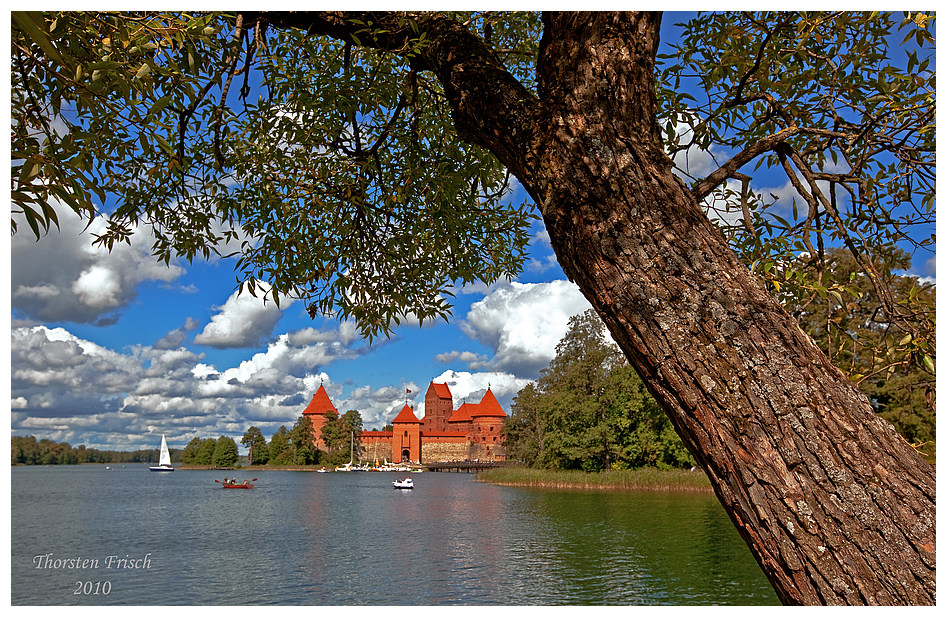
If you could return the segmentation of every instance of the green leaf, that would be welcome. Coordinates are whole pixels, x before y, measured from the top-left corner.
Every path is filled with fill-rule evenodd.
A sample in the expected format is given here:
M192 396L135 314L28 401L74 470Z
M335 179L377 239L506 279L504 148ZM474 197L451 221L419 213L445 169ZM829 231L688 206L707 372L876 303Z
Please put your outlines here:
M14 24L23 32L51 58L65 68L67 64L60 55L52 43L46 32L44 18L42 12L33 12L13 11L11 15Z

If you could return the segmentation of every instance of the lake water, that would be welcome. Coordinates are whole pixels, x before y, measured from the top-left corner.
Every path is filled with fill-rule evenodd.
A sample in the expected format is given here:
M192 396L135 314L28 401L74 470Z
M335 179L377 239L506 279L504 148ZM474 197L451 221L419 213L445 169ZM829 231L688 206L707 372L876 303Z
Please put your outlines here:
M181 470L165 474L150 473L144 465L81 466L11 468L11 599L13 605L743 605L777 604L776 596L716 499L710 494L557 491L495 486L474 481L474 475L430 472L414 475L414 491L393 490L393 473L330 473L259 471L253 490L224 490L214 482L227 472Z

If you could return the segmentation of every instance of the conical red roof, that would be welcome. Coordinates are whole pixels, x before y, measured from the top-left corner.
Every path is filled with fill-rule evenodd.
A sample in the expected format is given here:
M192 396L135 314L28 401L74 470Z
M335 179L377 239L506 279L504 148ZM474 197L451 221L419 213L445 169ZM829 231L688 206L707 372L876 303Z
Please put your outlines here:
M303 412L303 415L324 415L329 412L338 413L331 401L327 393L321 384L320 387L314 395L311 401Z
M392 422L393 424L402 423L421 423L414 414L411 408L406 404Z
M483 398L475 411L471 412L471 415L475 417L485 416L498 417L506 417L506 413L502 409L491 389L488 388Z

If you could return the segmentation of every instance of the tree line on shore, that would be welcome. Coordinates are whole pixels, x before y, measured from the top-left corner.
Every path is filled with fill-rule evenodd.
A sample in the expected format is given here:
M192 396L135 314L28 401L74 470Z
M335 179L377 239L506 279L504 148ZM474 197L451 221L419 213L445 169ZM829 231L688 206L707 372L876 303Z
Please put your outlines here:
M134 463L153 463L158 461L159 448L128 451L103 450L80 445L75 447L66 442L57 442L45 438L37 440L34 436L12 436L11 441L11 464L16 465L51 465L93 463L111 464ZM175 450L170 450L172 462L179 460L180 453Z
M567 333L556 347L556 356L536 381L525 386L515 397L505 429L508 456L531 467L550 469L596 471L652 467L662 469L691 468L695 462L668 419L616 345L607 338L603 323L593 311L589 311L571 318Z

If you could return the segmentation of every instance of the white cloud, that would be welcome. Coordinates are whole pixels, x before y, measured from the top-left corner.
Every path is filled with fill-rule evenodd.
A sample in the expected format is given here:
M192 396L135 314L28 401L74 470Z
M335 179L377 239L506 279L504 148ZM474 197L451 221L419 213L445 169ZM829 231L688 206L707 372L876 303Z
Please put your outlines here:
M353 342L360 339L357 329L353 322L343 321L336 330L321 330L310 327L289 333L290 342L295 345L303 345L318 342L323 342L336 341L344 345L349 345Z
M82 302L91 307L106 309L116 308L122 304L121 293L122 289L118 277L118 273L102 265L94 265L82 272L73 285L72 290Z
M114 321L116 312L135 299L138 285L149 280L172 282L184 273L183 268L173 262L168 266L158 263L149 251L154 239L146 230L139 230L130 244L117 244L111 252L92 245L93 234L104 232L106 224L104 217L95 217L86 230L86 221L73 216L63 216L58 231L54 229L38 241L27 233L19 233L11 238L11 290L12 308L31 318L47 321L63 321L79 323L98 323Z
M208 324L194 339L194 343L216 348L231 348L254 347L260 344L272 334L273 329L281 317L283 310L293 303L292 299L284 297L279 308L271 299L265 297L266 288L262 287L255 296L250 293L245 284L243 289L234 292Z
M28 297L33 296L39 298L48 298L56 296L60 294L60 289L52 285L46 284L33 286L21 285L13 292L13 296L24 297Z
M191 317L187 317L184 326L173 330L169 332L155 343L156 349L172 349L178 347L183 343L189 332L195 329L200 325L198 321Z
M291 427L321 382L330 382L322 368L338 358L352 358L366 350L347 346L342 341L353 342L344 328L308 334L320 340L311 344L292 344L292 334L281 335L265 349L235 367L219 370L203 361L203 355L181 347L166 349L139 345L119 353L76 336L64 328L17 327L12 330L11 411L11 432L100 447L132 449L155 445L141 442L157 432L166 432L181 447L194 436L206 437L229 433L239 436L251 425L257 425L269 436L281 423ZM385 400L390 404L394 398L390 392Z
M340 413L353 409L358 410L366 429L378 429L391 422L407 401L415 410L416 415L421 416L421 410L418 405L418 401L423 401L424 391L412 382L404 385L404 387L388 386L376 389L369 386L361 386L351 390L345 398L335 397L327 385L327 390ZM406 394L407 389L412 390L411 394Z
M467 335L496 350L490 366L480 365L475 368L491 368L510 372L518 376L533 378L554 358L556 345L567 331L570 318L588 309L590 305L575 285L567 281L561 280L547 283L528 284L514 283L498 289L488 296L472 305L461 327Z
M452 351L444 353L438 354L434 357L438 362L447 363L457 361L470 364L477 363L485 363L488 359L484 354L478 354L468 351Z

